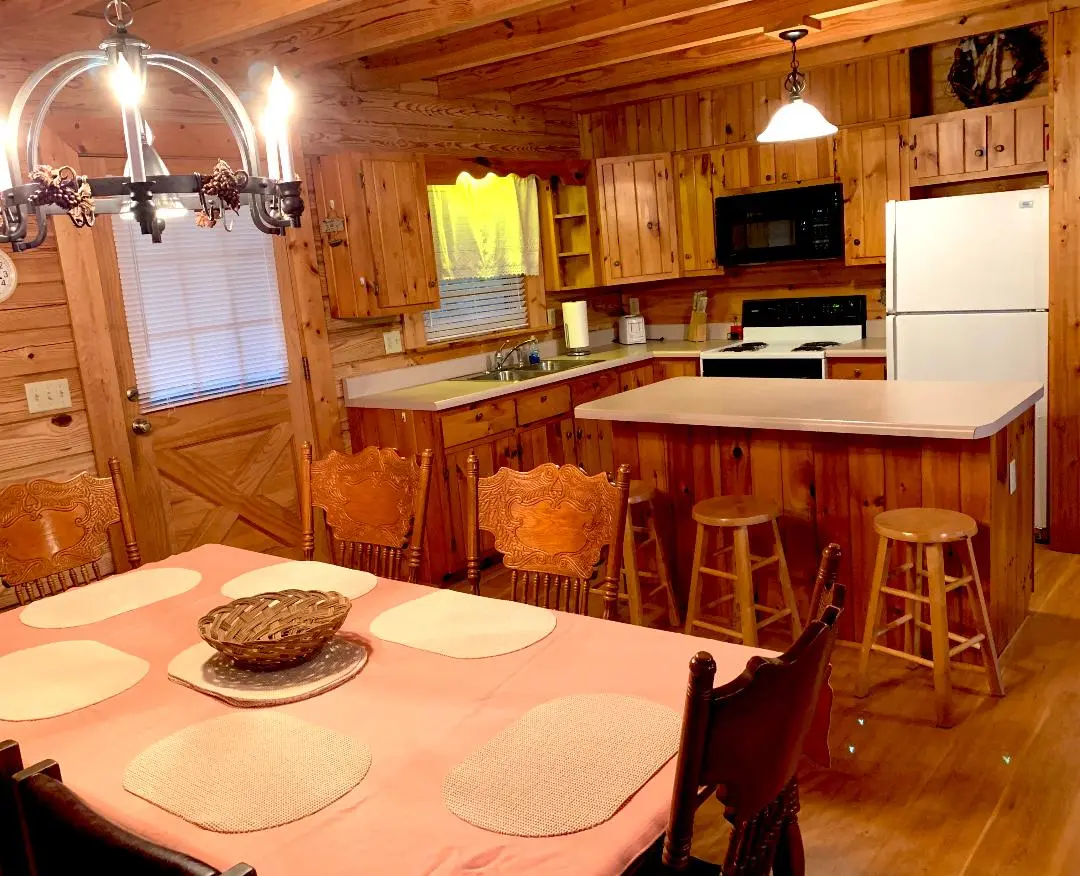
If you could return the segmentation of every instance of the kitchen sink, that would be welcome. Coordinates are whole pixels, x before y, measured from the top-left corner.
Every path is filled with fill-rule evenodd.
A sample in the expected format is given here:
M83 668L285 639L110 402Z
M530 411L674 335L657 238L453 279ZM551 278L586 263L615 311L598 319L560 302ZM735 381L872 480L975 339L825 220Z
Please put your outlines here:
M545 374L554 373L559 373L598 363L603 360L586 358L574 360L547 360L536 364L513 368L506 368L495 371L487 371L462 376L452 379L458 381L481 381L520 382L539 377Z

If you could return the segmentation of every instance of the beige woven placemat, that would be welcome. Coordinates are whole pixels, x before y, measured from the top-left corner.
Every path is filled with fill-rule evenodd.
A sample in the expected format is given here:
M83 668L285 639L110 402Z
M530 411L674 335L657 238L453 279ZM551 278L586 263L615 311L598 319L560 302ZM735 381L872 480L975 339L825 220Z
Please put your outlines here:
M48 718L78 710L115 696L138 683L149 671L149 662L93 640L74 640L47 644L21 650L0 657L0 720L22 721Z
M367 662L369 648L357 637L341 634L331 639L313 658L302 664L275 671L259 671L241 668L203 641L182 652L169 663L168 672L170 680L239 707L260 707L286 704L310 698L340 686L358 674Z
M245 711L223 716L190 726L150 746L130 762L123 776L124 789L200 827L223 833L241 833L271 828L303 818L327 807L361 782L371 766L371 753L367 746L355 739L280 712Z
M484 658L513 652L529 646L549 635L557 625L556 615L549 610L507 601L470 595L451 590L441 590L391 608L376 617L370 627L370 632L381 639L456 658Z
M20 619L26 626L51 629L76 627L98 622L189 591L198 585L202 577L198 571L182 568L154 568L135 570L103 579L30 604L21 611Z
M591 828L611 818L678 750L681 718L674 710L641 698L612 694L585 694L560 698L530 709L518 721L480 747L446 776L443 787L444 803L451 812L468 823L493 832L516 836L539 837L569 834Z
M370 573L315 561L289 561L247 572L225 583L221 591L227 598L236 599L268 592L275 592L288 589L331 591L339 592L350 599L355 599L371 591L376 586L377 578Z

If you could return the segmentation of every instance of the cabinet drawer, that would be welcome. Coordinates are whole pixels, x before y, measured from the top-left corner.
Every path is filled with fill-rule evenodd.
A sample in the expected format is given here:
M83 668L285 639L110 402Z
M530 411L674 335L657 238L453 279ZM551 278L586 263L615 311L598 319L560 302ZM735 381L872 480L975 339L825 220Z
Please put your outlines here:
M833 379L864 380L886 380L886 367L885 360L880 358L867 358L865 359L829 359L828 376Z
M463 410L445 414L441 418L444 446L449 447L480 440L497 433L513 429L516 425L515 402L511 399L498 399L488 402L478 403Z
M563 414L570 410L571 405L569 384L553 386L517 397L517 421L520 426L525 426L538 421Z
M611 369L574 381L572 385L572 398L575 406L614 394L619 391L619 383L617 371Z

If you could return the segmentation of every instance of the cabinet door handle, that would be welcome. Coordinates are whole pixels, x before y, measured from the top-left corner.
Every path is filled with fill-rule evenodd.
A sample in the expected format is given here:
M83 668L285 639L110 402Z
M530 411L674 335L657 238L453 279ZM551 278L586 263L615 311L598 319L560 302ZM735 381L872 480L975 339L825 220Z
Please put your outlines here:
M772 181L772 177L773 178L771 174L766 174L765 179L767 182Z
M985 150L981 148L974 149L974 153L976 157L981 157L985 154Z
M482 421L484 416L483 412L477 412L475 415L475 421L480 422L478 421Z
M654 223L650 221L650 222L647 223L647 230L652 230L654 226Z
M619 267L621 266L621 262L619 260L615 260L613 263L614 268L615 267Z
M540 401L542 404L547 402L549 398L545 395L541 395L543 396L540 396Z
M432 279L428 279L428 287L431 288L435 288L436 284L436 281Z
M783 180L787 180L789 176L789 174L785 172L781 175L781 179Z
M1002 144L998 144L994 146L995 152L996 152L1000 153L1004 151L1005 151L1005 146Z
M853 245L857 247L861 245L861 240L857 238L853 240Z
M857 379L858 378L862 376L862 370L858 368L854 370L854 375Z

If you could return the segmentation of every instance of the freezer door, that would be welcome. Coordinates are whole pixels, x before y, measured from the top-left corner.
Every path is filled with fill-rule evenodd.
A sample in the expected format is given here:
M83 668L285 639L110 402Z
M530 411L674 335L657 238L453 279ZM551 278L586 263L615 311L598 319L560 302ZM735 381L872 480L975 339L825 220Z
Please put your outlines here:
M889 318L887 326L888 376L893 379L914 380L992 381L999 380L1035 380L1047 384L1048 314L1043 311L1022 313L987 313L908 315ZM1046 527L1047 425L1047 401L1045 396L1036 404L1036 466L1035 509L1036 527Z
M888 265L887 270L887 310L896 313L1046 309L1048 300L1049 220L1048 188L893 202L887 218Z

